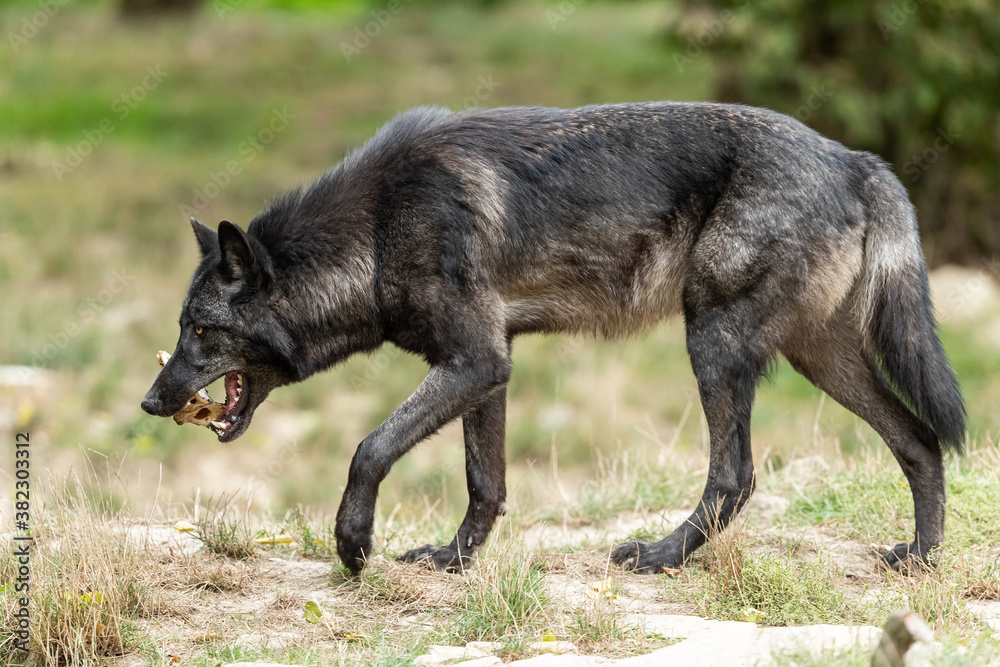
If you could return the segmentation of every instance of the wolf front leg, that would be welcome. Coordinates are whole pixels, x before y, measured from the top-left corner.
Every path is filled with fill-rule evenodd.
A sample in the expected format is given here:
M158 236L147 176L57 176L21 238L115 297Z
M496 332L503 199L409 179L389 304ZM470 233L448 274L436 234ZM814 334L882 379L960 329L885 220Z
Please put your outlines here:
M371 553L375 503L379 485L395 462L416 444L471 408L493 405L494 395L505 396L505 388L510 374L511 364L508 352L489 349L474 353L467 353L458 358L433 366L417 390L381 425L360 444L353 458L343 499L338 512L335 532L339 557L353 574L359 573ZM467 519L463 526L480 527L481 519ZM471 527L465 537L479 535ZM500 459L503 460L502 435L501 429ZM504 403L500 403L501 424ZM493 461L495 454L490 452L488 460ZM488 408L485 414L494 414Z
M437 570L457 572L473 563L476 552L485 542L497 518L505 512L506 489L505 484L505 430L506 386L495 390L478 405L463 415L469 505L464 519L455 537L450 544L443 546L425 545L401 555L398 560L405 562L418 562Z

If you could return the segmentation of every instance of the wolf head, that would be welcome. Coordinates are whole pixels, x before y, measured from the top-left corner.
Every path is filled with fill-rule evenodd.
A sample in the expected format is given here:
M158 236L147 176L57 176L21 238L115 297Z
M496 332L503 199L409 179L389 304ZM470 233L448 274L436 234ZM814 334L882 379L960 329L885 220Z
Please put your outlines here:
M231 441L243 434L249 425L255 410L274 388L300 379L295 364L295 342L274 312L274 273L266 248L232 222L221 221L217 233L193 218L191 222L202 253L202 260L193 277L180 317L180 336L174 352L141 403L142 409L151 415L167 417L178 412L194 394L221 377L225 377L226 409L217 432L220 441Z

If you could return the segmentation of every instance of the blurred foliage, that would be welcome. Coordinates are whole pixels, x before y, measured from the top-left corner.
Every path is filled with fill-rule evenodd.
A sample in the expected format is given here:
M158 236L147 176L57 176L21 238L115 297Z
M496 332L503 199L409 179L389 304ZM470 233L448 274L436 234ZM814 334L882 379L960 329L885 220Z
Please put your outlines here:
M192 11L196 9L202 4L203 0L121 0L120 7L123 14L127 16L134 16L160 13L165 12Z
M873 151L892 163L915 203L931 263L974 260L1000 252L1000 14L991 0L820 0L806 4L789 0L685 0L668 26L668 42L675 48L674 64L682 70L707 53L715 66L716 98L768 107L793 115L823 133L855 149Z

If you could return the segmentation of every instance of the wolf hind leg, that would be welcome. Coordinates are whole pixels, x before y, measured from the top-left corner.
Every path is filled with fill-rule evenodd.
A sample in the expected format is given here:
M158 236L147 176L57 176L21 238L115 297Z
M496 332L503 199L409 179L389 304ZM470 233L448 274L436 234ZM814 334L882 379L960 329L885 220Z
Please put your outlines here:
M497 517L505 513L506 488L505 483L505 441L506 385L497 389L475 407L463 415L463 423L469 505L464 519L451 543L443 546L427 545L409 551L398 557L399 561L420 563L432 569L450 572L458 572L474 563L476 551L485 543Z
M754 476L750 437L750 417L756 385L770 356L764 341L769 329L760 322L752 322L736 313L714 309L688 319L687 344L710 434L710 461L708 477L700 502L689 518L663 540L652 544L633 540L620 545L612 552L611 559L625 568L651 574L677 567L710 536L724 529L748 501L754 489ZM734 337L731 332L745 332L745 338Z
M865 349L860 331L847 314L840 314L823 327L791 340L783 346L782 352L797 371L843 406L867 422L883 439L901 467L910 487L915 509L915 531L913 543L900 543L883 556L883 560L890 568L904 572L926 568L930 553L943 539L945 515L945 484L942 450L934 431L914 415L897 396L884 378L874 359Z

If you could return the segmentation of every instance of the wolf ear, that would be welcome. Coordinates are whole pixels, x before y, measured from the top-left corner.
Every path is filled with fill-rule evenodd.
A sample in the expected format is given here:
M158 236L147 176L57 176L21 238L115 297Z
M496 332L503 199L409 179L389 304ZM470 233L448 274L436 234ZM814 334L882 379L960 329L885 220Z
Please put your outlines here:
M226 277L233 281L244 280L249 283L259 277L260 269L256 255L244 230L227 220L222 220L219 225L218 232L218 243L221 250L221 267Z
M218 236L216 232L203 224L191 216L190 221L198 243L203 258L211 254L218 245Z

